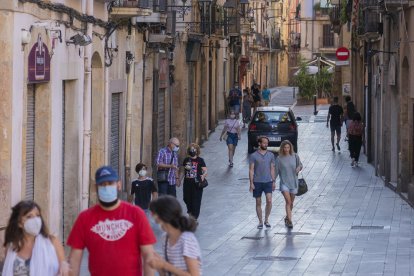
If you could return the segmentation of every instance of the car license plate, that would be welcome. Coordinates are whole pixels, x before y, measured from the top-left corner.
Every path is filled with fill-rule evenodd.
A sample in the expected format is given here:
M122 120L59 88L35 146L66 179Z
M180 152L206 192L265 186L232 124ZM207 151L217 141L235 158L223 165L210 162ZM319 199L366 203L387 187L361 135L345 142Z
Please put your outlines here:
M281 141L281 137L269 137L269 141L276 142L280 142Z

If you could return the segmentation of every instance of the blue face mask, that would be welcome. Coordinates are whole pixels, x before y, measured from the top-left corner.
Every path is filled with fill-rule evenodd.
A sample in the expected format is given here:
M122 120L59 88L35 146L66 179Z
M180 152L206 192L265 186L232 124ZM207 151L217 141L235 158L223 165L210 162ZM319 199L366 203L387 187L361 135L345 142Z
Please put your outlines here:
M179 147L177 146L176 145L173 149L174 152L178 152L179 151Z
M107 203L114 202L117 198L118 197L117 192L117 186L115 185L108 185L106 186L98 186L98 196L100 201Z

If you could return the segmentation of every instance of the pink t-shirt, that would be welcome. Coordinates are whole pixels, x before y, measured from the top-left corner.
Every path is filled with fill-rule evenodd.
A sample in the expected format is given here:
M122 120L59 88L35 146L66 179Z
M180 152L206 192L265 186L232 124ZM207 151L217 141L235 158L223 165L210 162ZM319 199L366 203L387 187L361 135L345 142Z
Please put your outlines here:
M238 120L236 119L226 119L225 122L225 126L227 126L227 132L232 133L237 133L237 131L240 126L240 124Z
M114 210L108 211L104 210L98 205L90 208L80 213L74 225L68 238L67 244L75 249L82 249L86 248L89 252L89 270L92 276L111 276L116 275L131 276L142 275L142 268L140 246L154 244L156 240L148 221L142 209L125 202L121 201L120 206Z

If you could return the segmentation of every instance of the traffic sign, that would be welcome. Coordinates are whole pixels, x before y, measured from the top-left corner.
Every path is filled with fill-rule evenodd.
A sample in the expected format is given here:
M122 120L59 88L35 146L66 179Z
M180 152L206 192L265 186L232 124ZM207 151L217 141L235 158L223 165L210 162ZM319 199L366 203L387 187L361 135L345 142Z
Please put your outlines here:
M349 56L349 50L347 48L343 47L339 47L336 51L336 56L338 60L343 61L348 60Z

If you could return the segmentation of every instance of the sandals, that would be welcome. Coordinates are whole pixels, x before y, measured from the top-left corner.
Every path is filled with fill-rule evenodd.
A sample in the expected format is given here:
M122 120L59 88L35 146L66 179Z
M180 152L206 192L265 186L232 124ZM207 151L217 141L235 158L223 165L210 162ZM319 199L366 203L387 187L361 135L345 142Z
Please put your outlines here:
M259 224L257 227L257 229L263 229L263 224Z
M265 228L269 228L272 226L268 223L270 222L266 222L263 224L267 227Z
M293 225L291 221L286 217L285 216L284 223L285 221L285 226L291 229L293 228Z

